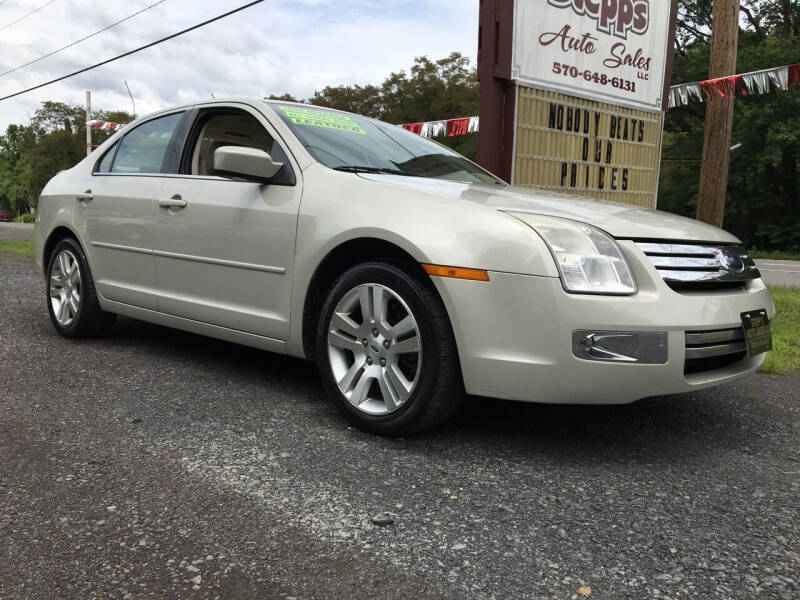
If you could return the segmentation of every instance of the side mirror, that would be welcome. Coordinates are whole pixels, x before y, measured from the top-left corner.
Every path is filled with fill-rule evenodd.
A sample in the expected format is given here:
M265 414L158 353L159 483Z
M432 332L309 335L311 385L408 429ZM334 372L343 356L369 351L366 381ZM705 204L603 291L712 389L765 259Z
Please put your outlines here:
M284 164L273 161L269 153L256 148L235 146L222 146L214 151L214 169L217 174L253 181L265 183L272 179L282 168Z

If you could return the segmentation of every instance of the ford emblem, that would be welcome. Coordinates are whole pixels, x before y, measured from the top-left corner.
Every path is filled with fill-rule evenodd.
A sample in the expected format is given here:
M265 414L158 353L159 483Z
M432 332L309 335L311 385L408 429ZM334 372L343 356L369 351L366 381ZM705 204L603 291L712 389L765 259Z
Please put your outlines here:
M745 267L742 258L735 252L727 248L720 248L718 254L721 266L730 271L738 273L743 272Z

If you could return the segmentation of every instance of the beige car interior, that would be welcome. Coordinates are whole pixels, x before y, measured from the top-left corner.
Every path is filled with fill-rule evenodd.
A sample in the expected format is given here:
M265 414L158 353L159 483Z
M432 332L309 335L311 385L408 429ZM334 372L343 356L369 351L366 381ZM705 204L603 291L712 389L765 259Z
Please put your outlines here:
M239 146L256 148L272 153L273 139L253 116L243 113L241 114L222 114L213 116L204 124L192 156L192 175L215 175L214 166L214 152L221 146Z

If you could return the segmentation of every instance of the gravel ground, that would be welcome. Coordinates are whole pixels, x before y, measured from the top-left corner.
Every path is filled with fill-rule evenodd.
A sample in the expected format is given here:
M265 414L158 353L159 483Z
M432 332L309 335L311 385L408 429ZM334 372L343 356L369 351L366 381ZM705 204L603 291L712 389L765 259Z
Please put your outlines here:
M121 318L109 339L76 342L58 338L43 308L43 283L29 262L0 257L0 598L477 598L796 598L800 596L800 376L758 376L712 391L644 401L625 407L550 407L471 399L464 413L448 427L413 439L380 439L348 428L324 400L312 364Z

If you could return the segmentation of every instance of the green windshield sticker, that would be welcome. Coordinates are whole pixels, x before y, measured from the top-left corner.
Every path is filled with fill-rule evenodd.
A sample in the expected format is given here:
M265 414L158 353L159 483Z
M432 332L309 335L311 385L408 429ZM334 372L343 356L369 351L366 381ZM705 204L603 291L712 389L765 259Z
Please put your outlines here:
M366 135L365 131L347 115L339 113L316 109L311 109L295 107L281 106L279 107L295 125L320 127L359 134Z

